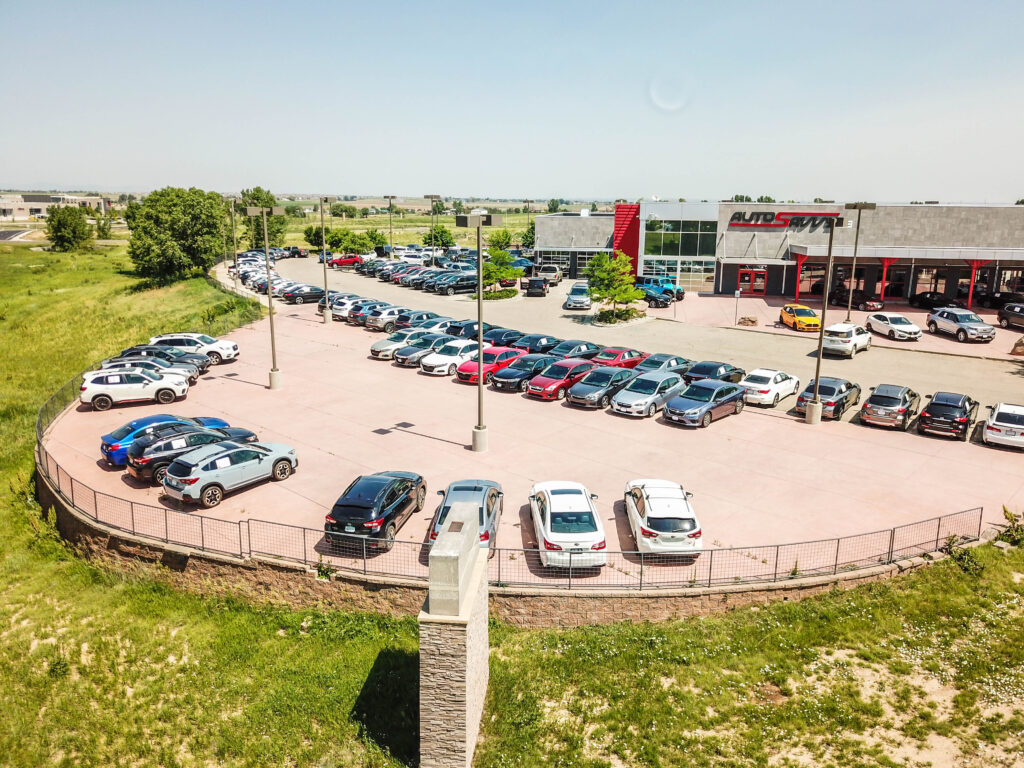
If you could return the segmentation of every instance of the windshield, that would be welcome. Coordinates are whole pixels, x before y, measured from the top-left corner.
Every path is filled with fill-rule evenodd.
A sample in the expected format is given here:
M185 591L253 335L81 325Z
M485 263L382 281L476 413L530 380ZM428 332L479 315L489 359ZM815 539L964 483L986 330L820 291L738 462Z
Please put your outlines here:
M206 335L199 335L197 339L205 344L212 344L216 342L216 339Z
M581 287L573 287L570 292L570 295L587 295L589 290L585 287L579 286Z
M907 318L900 316L890 316L887 321L892 325L910 325L912 324Z
M811 310L807 308L799 308L794 310L794 314L799 317L816 317L815 313Z
M162 351L172 357L178 358L184 356L186 353L174 347L162 347Z
M759 375L755 375L751 374L753 375L748 375L744 381L744 383L753 384L769 384L771 379L767 376Z
M682 398L701 402L710 402L714 397L717 390L713 388L697 385L692 385L685 390L681 395Z
M333 507L330 514L336 521L343 521L360 522L372 519L374 511L374 507L370 506L361 506L345 504L340 504Z
M523 358L519 358L508 367L511 369L525 371L532 371L537 361L535 360L527 360Z
M660 382L652 379L637 378L624 388L629 392L634 392L644 394L653 394L656 390Z
M613 374L611 372L599 371L595 371L585 376L581 383L593 386L603 386L608 384L611 380Z
M567 342L557 345L551 352L553 355L565 355L572 351L577 346L576 342Z
M825 330L825 337L840 338L850 338L852 335L852 331L848 330Z
M140 369L136 372L144 377L152 381L156 381L160 380L160 376L153 372L149 370L144 369Z
M414 347L420 349L429 349L434 342L426 337L418 339L408 346Z
M649 529L659 533L683 533L693 531L697 526L696 520L692 518L667 518L647 517L644 524Z
M552 512L550 526L552 533L576 534L591 533L597 531L597 525L591 512Z
M168 362L159 358L147 358L144 362L142 361L139 362L140 367L146 367L151 364L151 365L162 368L169 368L172 366Z
M497 354L489 351L485 351L483 355L483 363L487 364L491 364L496 362L497 358ZM479 358L479 354L475 352L470 359L471 362L476 362Z
M1020 427L1024 427L1024 414L1009 413L1004 411L996 414L993 421L998 424Z
M597 361L612 360L617 359L619 355L616 351L607 350L601 352L593 358Z
M447 344L437 351L437 354L443 356L456 356L463 353L465 347L461 345L451 344Z
M560 364L552 364L545 369L541 374L543 377L555 379L564 379L568 374L571 369L571 366Z
M957 319L961 322L980 323L984 322L979 316L973 313L959 314Z
M411 334L408 332L395 332L388 337L388 341L395 342L399 342L404 341L409 338Z
M123 439L133 432L135 429L130 423L124 425L111 433L111 437L116 441Z
M902 401L896 397L875 394L868 398L867 402L872 405L883 407L898 407Z
M167 474L179 478L187 478L191 473L194 465L178 460L173 461L167 469Z

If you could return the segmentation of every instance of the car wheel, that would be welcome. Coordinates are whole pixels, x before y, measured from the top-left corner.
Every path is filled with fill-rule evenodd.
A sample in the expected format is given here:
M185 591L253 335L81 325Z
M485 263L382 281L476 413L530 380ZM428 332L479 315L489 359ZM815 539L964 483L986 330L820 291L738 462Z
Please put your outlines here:
M783 325L785 325L785 323L784 316L780 314L778 322Z
M156 397L157 401L162 404L168 404L173 402L175 398L175 394L172 390L166 389L157 390Z
M304 300L301 296L297 296L299 297L296 297L294 303L298 305L299 305L303 304Z
M908 431L911 423L911 418L909 414L905 414L902 423L901 427L904 432Z
M519 382L518 389L521 392L526 392L528 388L528 380L524 379Z
M857 305L857 309L860 311L866 311L866 305L863 303L861 303Z
M286 459L282 459L274 464L272 472L272 480L277 481L282 481L288 478L292 473L292 464Z
M192 386L196 385L198 382L198 376L189 376L188 379L189 385Z
M455 292L453 288L449 287L448 289L447 287L446 293L448 296L452 296Z
M222 363L223 359L220 353L216 352L209 352L208 355L213 365L218 365Z
M961 329L957 331L956 336L957 340L962 343L967 341L967 333Z
M600 400L600 407L604 408L608 407L610 403L610 399L608 395L603 395Z
M390 323L386 323L383 329L384 332L389 334L393 332L395 328L395 324L392 322L388 322Z
M700 424L701 428L707 428L712 422L712 416L710 412L706 412L702 418Z
M965 427L963 435L959 439L963 442L967 442L969 441L971 429L969 425Z
M890 330L887 335L887 337L891 340L895 340L896 336L895 331Z
M223 499L223 490L218 485L212 485L203 489L200 499L203 508L212 508L217 506Z
M645 414L645 418L652 418L656 413L657 408L655 404L651 404L648 408Z
M744 408L744 400L737 400L735 404L735 414L741 413Z
M1009 327L1009 323L1007 318L1004 317L999 319L999 324L1001 328L1005 329Z
M485 385L491 385L494 377L493 373L489 372L485 374L484 381Z
M93 409L99 411L105 411L111 408L112 404L112 399L105 395L101 395L94 397L91 403Z
M153 469L153 480L155 485L162 485L166 476L168 465L159 465Z
M930 321L927 325L928 331L933 334L936 334L938 330L937 325L934 321Z
M425 502L426 490L425 486L420 486L417 491L416 500L416 511L418 512L422 510Z
M775 393L775 394L772 401L772 407L776 407L779 403L780 397L779 393Z
M447 375L451 376L455 375L457 368L456 364L451 364L448 369L447 374Z
M562 400L566 397L566 392L564 388L560 388L556 390L556 400Z
M384 533L383 540L384 541L383 548L385 551L390 552L394 547L396 535L396 529L394 523L389 523L386 528Z

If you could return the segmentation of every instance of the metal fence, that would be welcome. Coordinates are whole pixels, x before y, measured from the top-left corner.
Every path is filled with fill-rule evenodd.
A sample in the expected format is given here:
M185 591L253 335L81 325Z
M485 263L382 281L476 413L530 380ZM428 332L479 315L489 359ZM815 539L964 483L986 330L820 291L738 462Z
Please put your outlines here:
M801 577L831 575L891 563L938 550L949 535L966 542L980 537L983 513L980 507L870 533L806 542L703 550L698 556L656 555L637 552L603 551L604 563L595 563L595 553L558 553L565 560L548 565L548 553L535 549L492 549L488 563L490 584L497 586L519 586L533 588L635 590L666 588L689 588L779 582ZM100 492L73 478L47 451L42 438L53 420L77 398L82 379L79 374L52 396L40 410L37 419L37 466L64 498L80 512L107 527L157 541L241 558L267 556L309 565L322 561L336 569L358 574L391 576L424 581L428 578L428 542L396 541L390 550L377 549L373 540L334 534L328 540L323 530L255 519L231 521L181 511L171 506L142 504Z

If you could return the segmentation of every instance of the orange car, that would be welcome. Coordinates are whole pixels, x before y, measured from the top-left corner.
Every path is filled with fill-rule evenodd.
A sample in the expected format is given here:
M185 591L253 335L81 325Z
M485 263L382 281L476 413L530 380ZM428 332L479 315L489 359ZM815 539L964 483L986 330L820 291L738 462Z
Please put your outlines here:
M780 311L780 315L779 322L797 331L818 331L821 326L821 321L814 311L805 305L797 304L785 304Z

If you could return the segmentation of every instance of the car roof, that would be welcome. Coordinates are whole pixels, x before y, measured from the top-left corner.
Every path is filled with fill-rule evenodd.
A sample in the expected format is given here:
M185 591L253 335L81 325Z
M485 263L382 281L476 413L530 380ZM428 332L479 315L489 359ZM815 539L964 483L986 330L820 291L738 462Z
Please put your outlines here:
M700 361L694 365L694 368L702 367L719 366L728 366L728 364L717 361Z
M230 440L227 440L198 448L189 452L177 460L192 466L195 466L225 452L241 448L246 446ZM247 444L250 447L257 444Z
M1024 415L1024 405L1018 405L1000 402L993 409L993 413L1008 413L1018 415Z
M747 372L745 376L748 377L754 375L773 376L781 372L780 370L774 369L758 368Z
M710 378L706 379L700 379L693 382L688 386L692 387L709 387L715 389L731 385L731 383L720 379Z
M600 366L593 369L590 373L595 373L600 372L612 374L622 372L632 371L632 369L616 366Z
M574 366L582 364L593 364L593 362L589 360L581 358L567 358L557 359L557 357L551 365L565 365Z
M535 484L534 488L535 492L546 492L552 500L551 510L560 512L591 511L590 499L586 487L579 483L568 481L548 481Z
M679 483L664 480L652 479L640 479L628 482L629 487L634 488L638 487L642 488L646 497L652 502L647 508L648 517L692 517L693 513L686 500L685 492Z
M946 392L936 392L931 399L931 403L942 405L954 405L956 406L963 405L966 399L966 395Z
M825 385L838 387L839 385L851 383L846 380L834 377L821 377L818 385ZM814 384L814 380L813 378L808 382L807 389L813 389Z
M637 377L636 381L642 380L657 381L661 381L670 378L681 378L682 374L670 371L651 371L653 372L644 373Z
M910 390L906 386L886 384L881 384L876 386L873 394L892 397L898 397Z
M664 362L670 359L675 358L679 358L680 356L674 354L666 353L656 353L648 356L645 362Z
M832 330L852 330L857 327L854 323L841 322L832 324L826 327L825 331Z

